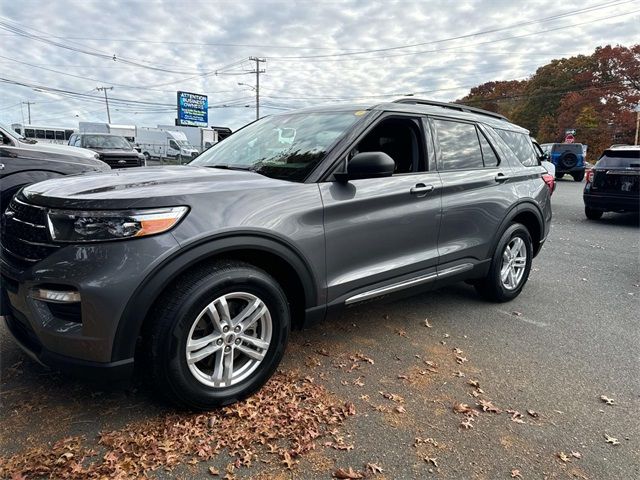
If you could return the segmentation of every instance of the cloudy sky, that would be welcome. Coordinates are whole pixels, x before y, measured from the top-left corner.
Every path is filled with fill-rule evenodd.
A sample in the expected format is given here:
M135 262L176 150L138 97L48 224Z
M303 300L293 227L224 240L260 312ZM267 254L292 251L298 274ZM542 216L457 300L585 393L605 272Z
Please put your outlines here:
M489 80L523 79L553 58L591 53L595 47L607 44L631 45L640 41L640 0L624 1L584 0L480 0L248 1L209 1L0 0L0 123L26 122L28 100L33 124L77 127L77 121L107 121L104 100L96 86L110 86L112 122L145 126L173 123L177 89L209 95L210 124L238 128L255 117L254 64L247 59L256 55L267 60L259 66L266 71L260 77L262 115L308 105L343 102L372 104L410 93L439 100L453 100L466 94L470 87Z

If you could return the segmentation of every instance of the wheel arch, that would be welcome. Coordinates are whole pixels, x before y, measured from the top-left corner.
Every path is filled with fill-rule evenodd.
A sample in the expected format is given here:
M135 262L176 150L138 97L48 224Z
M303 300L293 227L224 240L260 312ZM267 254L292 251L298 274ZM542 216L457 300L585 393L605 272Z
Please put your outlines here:
M500 226L497 230L493 240L494 249L492 251L492 257L495 252L495 247L504 232L510 224L515 222L523 224L529 231L532 238L534 258L541 249L541 241L544 237L544 226L543 215L537 204L531 200L524 199L512 206L506 215Z
M120 360L134 357L142 329L156 300L181 276L205 263L210 263L220 259L231 259L244 261L265 270L279 282L284 289L292 309L293 327L301 327L304 321L305 310L318 304L318 291L314 273L309 263L295 247L280 239L259 234L244 233L239 235L231 235L204 240L181 250L153 270L138 287L131 297L119 322L113 342L112 359Z

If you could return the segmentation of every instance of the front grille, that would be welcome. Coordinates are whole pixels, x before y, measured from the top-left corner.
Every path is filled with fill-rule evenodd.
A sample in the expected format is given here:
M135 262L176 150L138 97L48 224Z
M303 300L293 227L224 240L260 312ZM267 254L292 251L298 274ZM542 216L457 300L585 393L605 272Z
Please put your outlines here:
M42 207L31 205L25 201L24 196L20 194L12 199L6 211L2 214L0 228L1 233L0 246L0 254L3 260L10 265L22 270L30 267L52 254L59 246L54 245L50 240L46 222L46 210Z
M104 156L100 159L108 164L112 169L137 167L140 166L140 162L137 156L136 157L130 156L124 156L120 157L114 156Z

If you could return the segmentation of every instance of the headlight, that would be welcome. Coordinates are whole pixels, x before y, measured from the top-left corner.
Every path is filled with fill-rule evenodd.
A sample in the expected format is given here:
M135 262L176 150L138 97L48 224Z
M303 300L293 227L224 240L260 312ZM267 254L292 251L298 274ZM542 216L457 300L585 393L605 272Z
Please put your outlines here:
M47 215L49 231L53 240L61 242L89 242L104 241L133 238L157 234L171 230L184 216L188 210L186 206L140 210L116 211L85 211L49 210Z

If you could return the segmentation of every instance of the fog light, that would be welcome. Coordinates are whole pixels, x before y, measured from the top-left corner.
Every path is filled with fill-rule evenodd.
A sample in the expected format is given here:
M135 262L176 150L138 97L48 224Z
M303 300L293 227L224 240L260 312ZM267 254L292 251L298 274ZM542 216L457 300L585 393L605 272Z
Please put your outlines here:
M32 297L39 300L60 303L76 303L81 301L80 293L78 291L66 290L68 291L58 290L54 290L39 288L33 290Z

